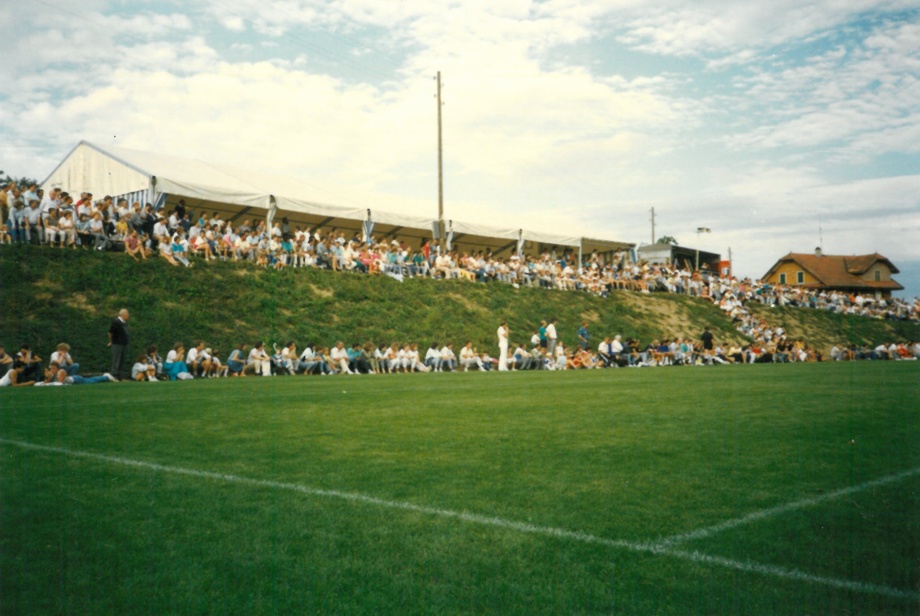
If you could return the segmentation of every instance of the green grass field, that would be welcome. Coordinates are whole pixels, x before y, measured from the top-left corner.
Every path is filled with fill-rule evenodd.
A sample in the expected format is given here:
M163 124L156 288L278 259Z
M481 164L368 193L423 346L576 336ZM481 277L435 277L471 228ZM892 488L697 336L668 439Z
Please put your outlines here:
M324 613L673 614L920 614L920 366L912 362L854 364L778 365L514 374L444 374L343 377L301 377L0 390L0 614Z

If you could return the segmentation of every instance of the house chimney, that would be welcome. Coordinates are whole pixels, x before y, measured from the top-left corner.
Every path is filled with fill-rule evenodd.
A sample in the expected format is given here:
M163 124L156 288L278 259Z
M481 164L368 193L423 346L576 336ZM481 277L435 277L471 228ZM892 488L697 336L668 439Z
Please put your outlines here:
M822 250L820 246L815 248L815 255L819 257L822 256Z

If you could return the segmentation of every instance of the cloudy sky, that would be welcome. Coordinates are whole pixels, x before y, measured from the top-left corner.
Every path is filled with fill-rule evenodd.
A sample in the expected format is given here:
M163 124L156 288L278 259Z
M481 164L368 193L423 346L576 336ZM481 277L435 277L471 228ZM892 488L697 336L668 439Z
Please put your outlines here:
M882 253L898 264L907 295L920 295L920 6L916 0L773 0L765 3L722 0L490 0L435 2L428 0L22 0L0 4L0 19L6 25L0 69L0 170L43 179L79 140L166 153L299 176L316 185L315 200L437 217L436 71L442 71L446 218L639 242L651 241L650 209L656 209L656 235L674 235L683 245L696 246L698 226L712 229L697 242L702 249L733 254L736 274L760 276L786 251L811 252L820 242L829 254Z

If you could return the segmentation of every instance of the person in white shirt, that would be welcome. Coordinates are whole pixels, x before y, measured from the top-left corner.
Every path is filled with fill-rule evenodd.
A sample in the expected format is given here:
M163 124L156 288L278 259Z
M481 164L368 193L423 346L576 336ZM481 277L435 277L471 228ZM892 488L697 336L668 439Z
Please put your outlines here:
M406 372L406 368L403 364L403 357L400 355L401 351L396 343L393 343L387 351L386 360L389 372L395 373L396 371Z
M253 348L250 352L248 358L248 364L253 366L256 374L260 374L263 376L271 376L271 369L270 358L264 350L264 345L260 340Z
M457 360L452 348L452 343L448 343L440 350L441 370L445 370L456 371L457 367Z
M222 365L220 359L213 352L211 348L206 348L201 353L201 357L203 361L209 361L211 365L209 377L219 378L220 377L227 377L229 372L229 367L225 365Z
M460 350L460 364L463 368L464 372L467 372L471 366L477 366L481 371L485 369L482 359L475 352L472 347L472 342L468 341L464 347Z
M510 331L508 327L507 322L503 321L497 330L498 342L500 352L498 370L501 371L508 371L508 358L509 338Z
M283 367L289 374L294 375L296 372L295 365L295 361L297 361L298 356L296 352L295 341L289 341L285 347L281 351L281 362Z
M557 370L565 370L567 365L567 358L566 358L563 345L561 343L555 345L555 350L552 356L555 360L555 366ZM546 356L551 356L548 352Z
M156 369L154 365L149 364L146 355L142 355L137 358L137 362L133 365L131 373L131 379L134 381L157 381L155 374Z
M171 243L169 230L162 215L160 215L154 225L152 233L154 239L159 242L168 244Z
M188 367L185 361L185 351L183 343L177 343L168 353L164 365L164 373L168 376L170 380L186 380L194 378L188 371Z
M36 184L31 184L21 195L24 202L28 204L33 200L41 201L38 195L37 188ZM12 199L11 197L7 203L12 203Z
M205 345L203 341L197 341L195 345L188 352L186 360L190 372L195 376L207 376L211 370L211 362L208 358L204 357L203 352Z
M554 318L550 320L550 321L546 329L547 345L547 355L554 356L557 342L556 319Z
M428 350L427 350L425 358L425 365L436 372L441 372L441 354L438 348L438 342L433 342Z
M597 351L598 357L603 363L605 367L616 366L616 363L613 351L611 338L608 336L598 344Z
M58 364L59 367L66 372L68 376L72 376L78 373L80 368L79 364L74 362L69 352L70 346L66 343L61 343L56 346L56 351L51 354L49 361Z
M314 343L309 343L300 356L298 365L300 370L305 374L312 374L319 373L325 375L333 372L326 362L317 357Z
M43 229L41 225L41 211L39 207L38 201L34 200L28 204L23 214L22 219L23 224L21 228L25 231L25 239L26 243L32 242L33 235L35 236L37 243L41 244L44 240Z
M68 211L64 211L58 221L58 226L61 243L76 248L76 237L75 224L72 217L72 213Z
M41 200L40 207L41 216L44 220L52 210L57 209L61 192L61 188L54 188L49 195L47 195Z
M406 345L406 357L409 363L410 371L426 372L430 372L431 368L427 367L420 359L420 355L418 349L418 345L414 343L410 345Z
M343 374L356 374L349 367L349 358L348 353L342 341L338 341L330 353L333 366L339 370Z
M373 352L372 365L376 373L389 373L389 366L387 360L387 353L388 347L384 344L380 344L375 348Z
M449 269L449 261L445 255L440 254L434 259L433 272L433 276L436 277L440 274L442 277L447 278Z

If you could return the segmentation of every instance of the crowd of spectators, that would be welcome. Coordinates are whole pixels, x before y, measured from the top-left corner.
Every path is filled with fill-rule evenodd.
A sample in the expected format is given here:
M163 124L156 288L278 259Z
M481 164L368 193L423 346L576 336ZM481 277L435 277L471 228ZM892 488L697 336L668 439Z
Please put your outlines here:
M253 345L235 344L222 362L218 351L199 339L187 348L183 342L175 343L163 358L154 344L132 358L130 370L91 377L80 375L80 365L71 357L69 344L59 343L45 368L43 359L32 352L29 344L22 344L16 356L10 356L0 346L0 386L49 385L80 385L123 380L140 381L185 380L210 378L289 375L370 375L418 372L443 372L600 369L607 368L681 366L862 360L920 360L920 342L883 343L873 348L857 345L835 345L827 358L800 339L789 338L782 327L773 328L760 322L754 341L747 344L719 343L708 328L696 339L685 337L663 338L642 345L638 340L608 335L594 343L587 322L576 331L577 343L568 348L558 339L555 318L535 328L527 341L512 336L504 322L498 331L499 358L495 358L468 340L456 351L452 343L432 342L423 353L417 343L376 344L372 342L345 344L340 340L330 347L310 342L300 349L294 340L268 349L261 341Z
M874 318L920 321L920 298L908 300L786 286L692 270L687 266L633 262L627 251L619 251L607 260L596 252L586 255L580 265L575 251L554 249L537 256L515 254L501 260L489 251L463 252L442 249L437 240L427 240L415 249L399 239L379 239L331 229L294 227L284 218L268 227L264 220L244 219L238 224L222 219L219 213L206 214L190 212L182 200L168 213L107 196L97 201L87 192L78 199L57 188L46 195L34 184L22 190L12 183L2 193L10 207L0 231L0 241L41 243L62 247L121 251L134 260L158 257L177 267L215 260L244 260L275 269L310 267L402 278L409 277L452 278L484 283L498 282L512 285L583 291L603 296L619 288L643 293L664 292L685 294L713 301L740 323L750 317L744 304L755 301L768 306L794 306ZM742 322L738 329L750 336L749 326Z

